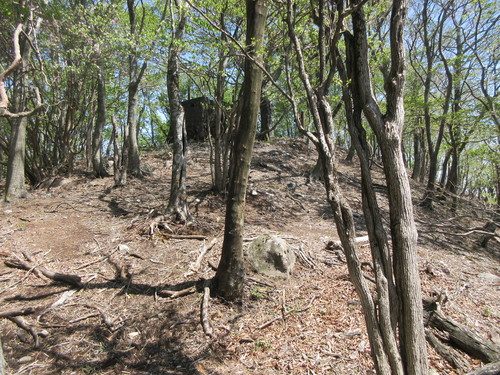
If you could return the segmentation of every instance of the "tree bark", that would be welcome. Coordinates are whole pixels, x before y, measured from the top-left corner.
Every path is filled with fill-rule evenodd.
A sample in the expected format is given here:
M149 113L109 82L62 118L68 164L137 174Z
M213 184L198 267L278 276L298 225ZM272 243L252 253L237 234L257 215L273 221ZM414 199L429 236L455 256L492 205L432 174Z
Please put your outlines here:
M0 336L0 375L6 375L6 367L7 367L3 352L2 341Z
M435 142L433 142L432 123L430 103L431 89L435 59L438 52L433 49L434 44L431 38L439 34L438 50L441 50L442 31L444 26L444 14L435 31L429 30L429 0L424 0L423 14L424 42L426 57L426 74L424 84L424 113L425 129L429 158L429 170L427 180L426 192L422 201L421 206L431 209L433 208L436 181L438 168L438 158L443 138L446 121L446 116L449 110L452 92L452 77L448 74L446 75L447 81L445 100L442 106L442 113L437 136L435 138Z
M263 75L262 71L254 62L247 58L245 62L245 73L240 121L234 141L232 152L231 168L226 209L224 240L220 262L214 280L215 293L226 300L241 301L243 294L244 273L243 262L243 243L244 213L249 170L254 145L261 94ZM246 0L247 28L246 36L247 54L260 63L262 59L261 52L263 44L267 12L267 0Z
M500 361L498 362L492 363L484 366L480 368L468 373L467 375L496 375L500 374Z
M214 151L214 176L213 187L215 191L219 193L224 191L227 180L227 177L224 172L224 165L228 162L224 159L225 153L225 147L227 144L224 140L224 134L228 135L224 130L224 92L226 79L225 78L225 72L228 59L221 47L219 54L219 60L217 74L217 81L215 94L215 98ZM220 25L223 30L225 28L224 19L224 13L221 11L220 20ZM221 40L226 41L226 34L221 31Z
M272 105L270 100L267 96L261 99L260 108L260 135L258 136L258 140L263 141L269 141L271 138L270 131L273 125L273 118Z
M178 63L180 51L180 43L183 37L188 15L186 6L182 1L178 3L178 21L169 51L167 74L167 84L170 114L170 124L173 136L173 159L170 195L167 210L167 214L182 222L189 221L191 218L188 207L186 189L187 143L186 127L183 108L180 101L180 93L179 70Z
M138 144L137 117L138 93L139 86L147 66L145 61L139 70L137 51L134 46L129 54L129 74L128 97L128 110L127 119L128 137L127 142L123 146L128 148L127 157L127 164L124 165L132 175L138 177L142 175L140 167L140 160ZM134 0L127 0L130 29L130 35L132 39L137 38L137 34L141 34L141 30L137 31L136 8Z
M30 113L21 113L27 107L28 99L28 89L29 83L27 73L31 51L31 46L26 37L21 40L19 35L22 25L19 25L16 31L14 39L15 53L14 61L0 79L2 92L2 114L11 118L11 132L9 144L5 198L6 202L26 197L27 193L25 185L25 173L26 137L27 117ZM8 69L15 69L21 67L15 71L14 80L14 88L12 104L14 113L9 113L7 107L3 110L3 105L7 106L8 100L4 90L3 79L9 73ZM37 32L37 27L33 28L29 26L24 32L28 37L33 37L33 34Z
M101 61L97 79L97 117L93 134L92 135L92 162L93 170L97 178L98 177L104 177L108 175L104 167L102 153L102 134L106 119L106 91L104 73L102 67L102 63Z
M428 373L426 346L424 330L420 280L418 270L418 259L416 249L417 233L413 215L413 207L409 182L403 158L401 141L404 118L403 90L405 77L405 58L403 32L406 13L406 0L394 0L392 9L390 29L391 65L385 80L385 88L387 100L387 112L383 115L375 99L371 83L369 65L366 23L362 9L356 10L353 14L353 24L356 53L356 83L359 88L361 104L365 115L376 136L381 149L385 176L387 182L390 211L390 225L393 248L393 265L396 289L399 301L398 317L400 351L405 373L422 375Z

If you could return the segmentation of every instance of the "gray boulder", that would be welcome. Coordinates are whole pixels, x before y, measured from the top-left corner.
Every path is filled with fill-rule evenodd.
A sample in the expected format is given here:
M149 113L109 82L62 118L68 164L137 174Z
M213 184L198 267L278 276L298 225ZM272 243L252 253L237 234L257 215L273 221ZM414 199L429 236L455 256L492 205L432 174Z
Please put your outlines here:
M294 252L290 247L286 241L279 237L274 235L262 235L249 244L247 251L247 258L253 269L258 273L266 276L275 277L288 278L294 267L296 259Z

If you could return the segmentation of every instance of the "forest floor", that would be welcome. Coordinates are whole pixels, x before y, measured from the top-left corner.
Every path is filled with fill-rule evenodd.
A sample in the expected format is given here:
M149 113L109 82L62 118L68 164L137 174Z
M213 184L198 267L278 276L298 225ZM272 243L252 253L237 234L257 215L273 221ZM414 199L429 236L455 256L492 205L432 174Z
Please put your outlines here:
M125 187L113 188L113 178L93 179L83 172L57 181L61 186L32 190L28 199L0 206L0 312L33 307L37 310L21 319L40 339L37 348L31 335L7 318L0 321L0 332L9 374L319 374L374 374L368 339L359 302L340 252L326 249L328 242L338 238L321 182L309 181L308 175L315 163L315 152L300 139L281 139L268 143L257 143L252 165L246 215L245 244L261 234L275 234L285 239L298 255L296 268L288 280L272 279L248 272L244 306L236 306L211 298L208 312L214 335L206 336L199 321L204 280L212 278L222 245L225 204L223 198L210 191L209 148L203 144L192 145L188 168L188 195L194 222L187 225L168 223L163 230L150 234L150 226L155 215L164 208L168 199L171 161L166 152L155 151L144 155L143 163L151 172L142 179L131 178ZM479 246L480 234L466 234L468 228L484 225L483 213L478 204L463 202L454 216L444 202L431 212L414 205L419 235L418 249L420 273L424 295L430 296L445 292L449 300L442 309L452 319L467 326L484 338L500 344L500 246L492 240L486 249ZM359 236L365 235L361 205L359 171L355 163L340 162L341 182L355 214ZM84 287L74 288L34 275L39 267L63 273L80 275ZM374 164L376 189L379 193L384 221L388 223L388 210L382 170ZM453 369L429 347L430 364L438 374L454 374ZM8 267L3 262L17 259L31 265L29 271ZM201 252L215 239L215 245L206 254L198 270L195 264ZM414 203L423 193L422 186L413 183ZM361 245L360 258L369 262L369 247ZM473 368L480 367L481 361L464 356ZM282 318L283 305L286 310L295 309ZM185 290L179 297L172 293L179 290Z

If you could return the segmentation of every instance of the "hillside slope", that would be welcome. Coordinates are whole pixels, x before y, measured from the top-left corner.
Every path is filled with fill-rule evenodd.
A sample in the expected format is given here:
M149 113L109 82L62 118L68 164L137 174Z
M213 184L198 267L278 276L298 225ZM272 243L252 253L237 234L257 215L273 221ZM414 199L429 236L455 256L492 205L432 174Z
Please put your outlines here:
M247 297L244 309L212 299L208 312L214 332L214 338L206 337L199 321L203 281L212 277L220 254L224 217L224 200L210 191L209 148L202 144L192 145L188 169L189 201L195 221L187 225L154 221L168 200L171 160L165 160L165 152L155 152L144 156L144 163L152 172L142 180L134 179L125 187L113 188L113 178L93 179L82 174L58 180L55 187L33 190L27 200L0 207L0 284L1 312L35 307L35 313L25 315L21 320L39 334L39 345L35 348L32 336L9 319L0 320L0 332L10 374L373 374L368 341L359 302L340 252L326 249L328 242L337 239L331 213L321 184L307 178L315 162L315 152L299 139L280 139L274 142L257 144L250 177L245 236L247 242L262 234L271 233L281 236L293 247L298 257L297 268L289 280L273 280L248 272ZM416 206L416 217L419 230L419 265L425 296L446 292L448 299L442 310L459 323L465 324L485 338L500 345L500 250L498 242L491 241L486 249L477 245L482 237L474 233L465 235L467 229L485 224L478 204L464 204L454 219L444 204L431 213ZM360 237L364 235L358 170L355 164L340 163L342 185L354 210ZM40 266L53 271L81 276L83 288L75 288L34 275ZM385 223L388 219L383 176L378 166L373 166ZM454 374L448 364L429 347L430 363L439 374ZM28 265L28 271L7 266L3 261L19 264L19 260ZM369 247L362 245L359 253L363 261L369 261ZM198 269L196 262L200 254L209 244L214 245L201 260ZM414 184L414 197L422 197L422 187ZM480 361L464 356L473 368L480 366Z

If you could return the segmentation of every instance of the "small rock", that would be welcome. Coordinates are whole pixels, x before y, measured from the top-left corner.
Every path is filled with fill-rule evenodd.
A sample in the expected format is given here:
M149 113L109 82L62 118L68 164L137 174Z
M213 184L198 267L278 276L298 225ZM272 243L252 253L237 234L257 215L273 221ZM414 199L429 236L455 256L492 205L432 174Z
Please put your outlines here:
M23 356L25 357L21 357L18 361L18 363L23 364L28 363L33 361L33 358L30 356Z
M257 196L258 194L258 192L257 191L253 189L252 191L251 189L250 195L253 196Z
M362 333L361 329L354 329L354 330L347 332L346 332L342 335L346 338L351 338L362 334Z
M130 250L130 249L127 245L121 244L120 245L119 243L118 248L119 251L128 253Z

